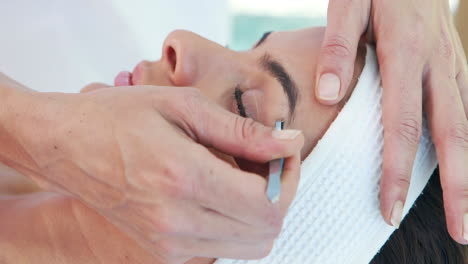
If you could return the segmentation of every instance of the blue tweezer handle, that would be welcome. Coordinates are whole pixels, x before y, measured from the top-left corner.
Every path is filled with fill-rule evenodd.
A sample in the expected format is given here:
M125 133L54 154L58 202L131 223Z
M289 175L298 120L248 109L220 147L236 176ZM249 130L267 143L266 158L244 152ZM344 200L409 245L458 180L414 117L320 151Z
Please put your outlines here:
M281 189L281 176L283 171L284 163L284 158L279 159L275 160L269 162L269 173L267 189L267 196L271 203L275 203L279 201ZM283 128L284 123L283 121L279 121L275 123L275 129L278 130L282 130Z

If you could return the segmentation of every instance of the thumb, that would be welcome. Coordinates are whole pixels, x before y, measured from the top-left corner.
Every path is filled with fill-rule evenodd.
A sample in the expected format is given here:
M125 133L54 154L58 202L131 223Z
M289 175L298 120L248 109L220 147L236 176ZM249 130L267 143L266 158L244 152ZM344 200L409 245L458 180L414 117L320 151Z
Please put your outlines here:
M186 115L183 121L188 126L184 126L190 129L189 133L201 144L207 147L211 147L230 155L257 162L265 162L284 157L290 157L300 152L304 142L304 138L301 130L287 130L277 131L272 127L266 126L251 119L242 117L232 113L209 101L202 96L196 98L192 97L193 100L201 100L195 104L197 109L190 111L190 114Z
M352 79L359 40L367 27L370 13L370 0L346 1L337 1L329 1L328 11L327 26L319 57L319 61L317 67L315 93L318 101L324 104L329 105L337 103L343 98Z

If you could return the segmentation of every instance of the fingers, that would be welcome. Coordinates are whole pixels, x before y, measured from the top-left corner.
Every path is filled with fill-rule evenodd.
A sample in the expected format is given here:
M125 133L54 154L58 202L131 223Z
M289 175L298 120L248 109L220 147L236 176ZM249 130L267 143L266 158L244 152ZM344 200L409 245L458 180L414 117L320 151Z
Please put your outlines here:
M249 258L258 258L266 256L271 249L274 239L279 235L287 208L292 201L297 188L299 173L300 158L299 154L286 160L282 180L282 190L279 202L271 205L266 196L266 180L262 177L233 168L228 164L218 159L210 152L199 145L200 151L187 151L187 156L197 152L196 163L189 166L199 175L193 179L187 178L185 182L192 186L192 199L187 195L182 195L185 199L171 199L170 197L160 200L159 206L143 205L135 206L134 202L127 202L125 207L116 208L113 214L119 227L134 235L141 240L151 241L143 245L148 249L167 259L198 256ZM124 223L119 224L122 214L130 215L133 225L129 226ZM153 215L148 221L148 215Z
M464 106L464 110L468 118L468 64L467 60L460 37L457 31L453 29L452 34L452 38L455 45L456 62L459 67L458 73L456 77L457 84L459 89L462 100Z
M239 243L227 241L222 241L186 238L168 238L155 243L155 247L158 254L164 255L169 262L167 263L184 263L195 256L198 257L217 258L238 259L258 259L266 257L270 252L273 247L273 240L268 240L267 242L257 243Z
M207 151L207 155L202 155L200 160L204 160L204 163L213 164L208 167L204 167L200 168L198 184L196 186L197 192L193 195L200 205L243 223L265 229L268 232L278 233L281 228L283 219L289 206L293 200L298 186L300 169L300 154L298 153L291 157L285 159L284 170L282 176L282 182L280 199L278 203L271 204L266 195L266 189L267 183L266 179L255 174L245 172L230 166L227 163L215 160L215 156Z
M296 192L299 184L300 176L300 172L301 158L299 152L293 156L285 160L284 168L283 169L283 173L281 177L281 191L279 205L281 211L285 214L296 196Z
M273 229L266 225L261 226L248 224L206 208L202 207L197 204L189 203L185 200L165 200L163 208L151 208L149 207L141 209L146 211L146 213L157 212L157 217L154 217L149 224L139 225L141 235L153 233L153 238L160 239L167 237L182 237L222 241L227 241L241 243L259 243L267 239L273 239L277 237L281 228L276 226ZM134 212L138 215L140 212Z
M444 198L444 206L446 214L448 230L454 240L463 244L468 244L468 133L468 124L467 119L456 80L447 78L440 74L431 78L431 85L428 100L428 109L430 126L434 142L436 146Z
M169 210L165 213L159 212L157 221L152 223L160 229L150 248L166 259L181 260L195 256L205 257L255 259L267 256L272 249L274 240L280 233L287 208L292 201L295 194L298 182L300 159L299 154L286 160L282 180L282 190L280 201L276 204L271 204L266 197L265 189L266 185L265 179L230 167L225 163L218 164L214 156L210 157L199 153L200 160L214 165L199 173L206 176L198 179L197 191L195 197L201 204L210 209L198 210L201 208L180 205L176 206L179 210ZM207 155L212 153L206 151Z
M422 67L414 65L409 65L402 55L388 56L383 56L379 52L379 58L384 57L388 59L385 61L381 61L381 72L383 83L383 114L384 136L383 174L381 181L381 190L380 194L381 212L385 220L390 224L399 228L403 208L409 186L413 163L419 142L422 126L421 124L422 120Z
M131 78L131 73L127 71L122 71L115 77L114 81L114 85L115 87L124 86L132 86L133 84ZM102 83L97 83L99 82L95 83L92 83L87 85L83 88L80 91L80 93L92 92L93 91L104 88L110 88L113 86Z
M317 98L321 103L328 104L334 104L340 101L346 93L346 91L352 79L358 44L362 34L364 33L367 27L370 13L370 1L342 1L336 0L329 2L327 26L319 58L317 69L317 82L315 88Z
M190 93L188 97L184 100L178 100L184 107L178 107L179 113L181 108L186 108L178 124L187 132L192 135L198 142L206 147L212 147L227 154L257 162L265 162L279 158L292 156L300 152L304 142L304 138L302 132L297 130L291 130L275 131L273 127L268 127L251 119L241 117L222 108L207 100L198 93Z
M457 77L457 83L464 108L464 110L468 118L468 69L467 71L466 67L464 71L459 73Z
M92 92L93 91L104 88L107 88L112 87L108 85L103 83L92 83L85 86L85 87L80 90L80 93Z

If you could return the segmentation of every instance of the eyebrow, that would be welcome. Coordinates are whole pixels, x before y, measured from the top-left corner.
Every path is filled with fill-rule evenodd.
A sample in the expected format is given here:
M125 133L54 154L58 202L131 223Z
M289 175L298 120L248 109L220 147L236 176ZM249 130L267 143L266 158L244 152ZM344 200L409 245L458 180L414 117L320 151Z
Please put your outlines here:
M256 48L260 46L268 37L272 32L273 31L268 31L270 32L265 32L258 42L255 44L254 48Z
M261 57L259 62L261 67L269 73L278 81L279 81L284 91L288 98L289 106L289 114L290 118L293 116L295 109L298 97L299 96L297 86L283 66L282 64L272 58L270 54L266 54Z

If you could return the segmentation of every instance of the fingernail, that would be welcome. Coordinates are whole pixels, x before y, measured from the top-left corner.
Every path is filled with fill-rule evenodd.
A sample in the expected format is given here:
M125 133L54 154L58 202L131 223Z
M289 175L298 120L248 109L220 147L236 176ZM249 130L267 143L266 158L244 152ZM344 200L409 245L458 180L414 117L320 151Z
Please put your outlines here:
M465 213L464 216L464 224L463 222L464 227L464 231L463 236L466 242L467 241L468 243L468 213Z
M277 130L273 130L272 133L272 137L277 139L284 140L291 140L297 138L297 136L301 134L303 132L300 130L283 130L279 131Z
M318 95L320 99L325 100L336 100L338 97L340 89L340 79L334 74L328 73L323 75L322 75L319 82Z
M394 227L398 229L400 225L402 216L403 206L403 202L399 201L398 201L396 202L395 202L391 215L391 223Z

